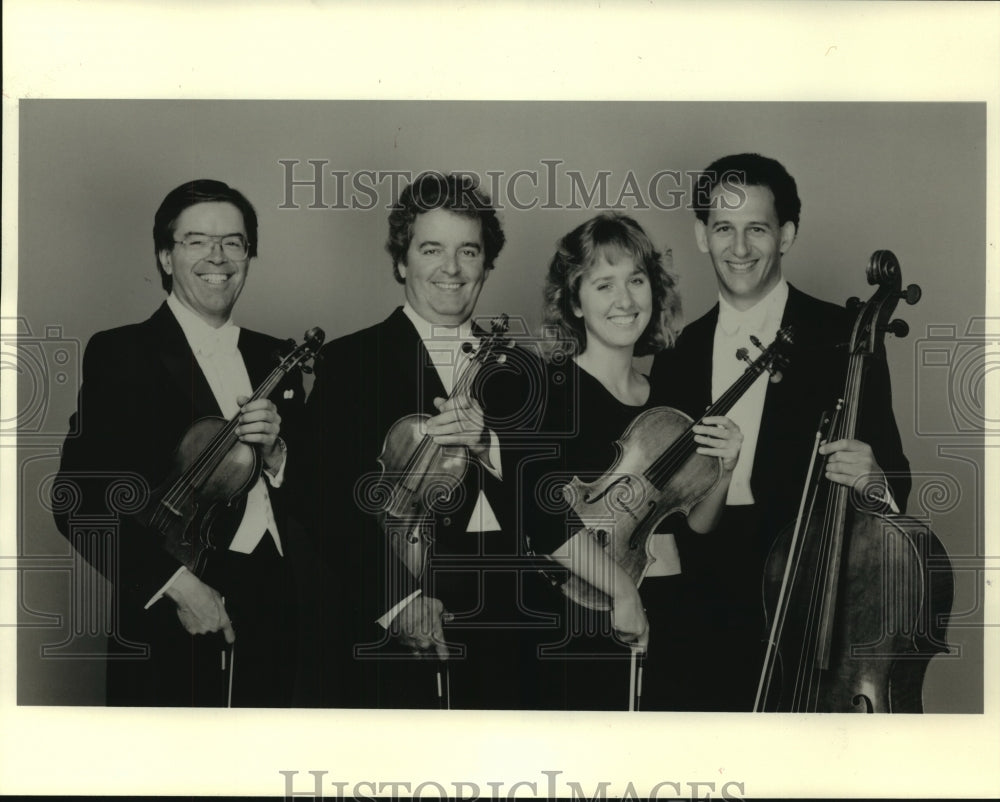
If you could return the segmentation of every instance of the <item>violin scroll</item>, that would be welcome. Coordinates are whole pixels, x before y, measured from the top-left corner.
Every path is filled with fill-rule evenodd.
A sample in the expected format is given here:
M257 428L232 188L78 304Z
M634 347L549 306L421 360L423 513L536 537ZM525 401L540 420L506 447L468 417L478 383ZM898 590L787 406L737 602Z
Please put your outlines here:
M792 327L787 326L778 331L774 343L766 349L755 335L750 336L751 343L763 352L760 358L763 369L768 371L770 375L769 381L775 384L780 382L783 377L783 370L788 367L788 358L782 353L782 349L793 344ZM740 349L737 353L737 357L751 364L746 349Z

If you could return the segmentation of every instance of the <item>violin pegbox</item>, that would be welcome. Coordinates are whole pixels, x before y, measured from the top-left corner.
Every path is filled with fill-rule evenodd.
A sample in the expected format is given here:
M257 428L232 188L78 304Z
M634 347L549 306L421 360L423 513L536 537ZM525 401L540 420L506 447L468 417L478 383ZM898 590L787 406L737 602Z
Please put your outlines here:
M786 326L778 331L774 340L766 349L756 336L751 335L750 340L762 353L755 361L751 361L747 347L736 350L736 358L749 364L747 370L759 373L766 371L770 374L770 381L775 384L782 380L782 371L788 367L789 360L783 349L793 344L792 327Z
M770 358L765 364L765 368L770 374L770 381L777 384L782 380L783 372L789 366L789 358L784 350L794 344L791 325L778 330L775 340L765 352Z
M484 364L490 360L494 361L499 364L503 364L506 360L506 352L512 345L512 338L506 336L509 329L509 317L505 312L491 319L490 325L491 333L480 338L480 347L475 352L476 359Z
M314 327L305 332L302 344L297 346L294 339L289 339L284 342L285 353L280 356L278 369L286 373L298 368L304 374L312 373L313 369L308 363L317 359L319 351L325 339L325 332L320 327Z

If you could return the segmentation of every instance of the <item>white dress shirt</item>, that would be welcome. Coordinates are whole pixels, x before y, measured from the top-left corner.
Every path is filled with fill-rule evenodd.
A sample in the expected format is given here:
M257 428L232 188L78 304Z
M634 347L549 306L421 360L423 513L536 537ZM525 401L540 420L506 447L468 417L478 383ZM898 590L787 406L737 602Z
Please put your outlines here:
M231 319L219 328L212 327L184 305L171 293L167 299L167 306L175 316L221 410L223 417L230 420L240 411L236 399L240 396L251 396L253 391L245 364L237 346L240 330ZM266 532L270 532L279 553L283 555L281 542L265 482L259 478L248 494L244 514L228 550L249 554L255 549ZM161 597L180 572L188 569L181 567L147 604L147 608ZM276 475L264 472L273 486L278 487L282 483L285 465L284 461Z
M747 364L734 356L739 348L746 348L752 361L762 353L750 340L751 335L756 336L765 348L773 341L779 329L788 296L788 283L783 278L767 295L751 308L740 312L719 295L719 315L715 333L712 363L712 382L711 395L713 403L746 371ZM739 426L744 438L738 460L733 472L726 500L727 505L746 505L755 503L750 485L751 475L760 429L769 375L765 370L726 415Z
M476 337L472 332L471 321L466 321L456 328L430 323L422 318L407 302L402 309L413 324L427 351L447 394L452 394L456 377L460 376L470 365L470 357L461 351L464 344L477 345ZM500 525L484 493L481 489L466 532L485 532L500 530ZM500 463L499 442L494 432L490 432L489 464L483 463L497 478L501 478L499 467Z
M471 322L467 320L456 327L433 324L423 319L407 301L403 307L403 311L414 326L448 395L452 393L456 379L469 367L470 359L461 349L465 343L476 345L476 339L472 332ZM500 530L500 525L484 493L481 489L465 532L485 532ZM499 467L500 463L499 442L494 432L490 432L489 464L483 463L497 478L501 478ZM422 591L417 590L399 602L378 619L378 623L386 628L404 607Z

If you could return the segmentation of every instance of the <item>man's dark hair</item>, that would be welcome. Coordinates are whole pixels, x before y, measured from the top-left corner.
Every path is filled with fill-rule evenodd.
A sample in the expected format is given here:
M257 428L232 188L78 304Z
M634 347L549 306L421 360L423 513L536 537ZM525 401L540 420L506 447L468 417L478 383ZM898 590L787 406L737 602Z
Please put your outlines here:
M780 225L790 221L798 230L801 206L795 181L780 162L756 153L744 153L722 157L711 164L695 178L693 189L693 204L697 218L707 224L709 211L712 207L712 193L720 184L725 187L760 186L770 189L774 197L776 211Z
M248 240L248 258L254 258L257 254L258 220L254 207L242 193L220 181L208 179L197 179L185 183L171 191L164 199L155 214L153 232L155 257L163 288L168 294L172 288L172 276L165 272L160 261L160 251L173 249L176 223L184 210L197 204L209 202L226 202L235 206L241 213Z
M406 265L406 257L413 235L413 226L418 215L437 209L443 209L480 222L484 248L484 265L487 270L493 269L495 260L506 240L499 219L488 195L480 189L474 176L463 174L442 174L434 172L426 172L419 175L410 185L405 188L389 214L389 235L385 246L392 258L394 278L400 283L406 283L398 268L399 264Z

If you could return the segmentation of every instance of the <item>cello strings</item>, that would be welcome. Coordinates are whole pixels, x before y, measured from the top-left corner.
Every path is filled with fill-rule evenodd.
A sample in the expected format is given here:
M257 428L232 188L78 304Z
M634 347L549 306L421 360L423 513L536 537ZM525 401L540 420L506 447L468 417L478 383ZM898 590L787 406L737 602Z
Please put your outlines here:
M797 682L804 682L804 689L797 688L795 709L812 709L802 704L802 694L806 695L808 701L818 696L821 673L817 665L820 642L820 624L823 615L826 586L825 580L834 566L842 557L842 543L841 554L834 554L835 533L845 525L845 514L848 488L838 483L827 482L823 521L819 537L817 567L812 574L806 627L800 652ZM827 443L853 436L857 418L856 404L844 404L833 425ZM858 355L852 355L849 361L845 397L856 400L862 368ZM828 638L833 638L832 626L826 634ZM823 460L824 475L827 460ZM834 613L831 606L829 616Z
M800 567L805 548L808 523L812 518L817 501L820 484L816 460L818 444L822 434L822 429L817 432L816 443L813 448L810 464L803 492L804 496L801 508L794 527L785 566L785 574L774 613L773 636L768 642L765 664L755 709L760 712L766 710L766 703L774 683L778 654L778 644L782 642L789 607L794 589L797 585Z

